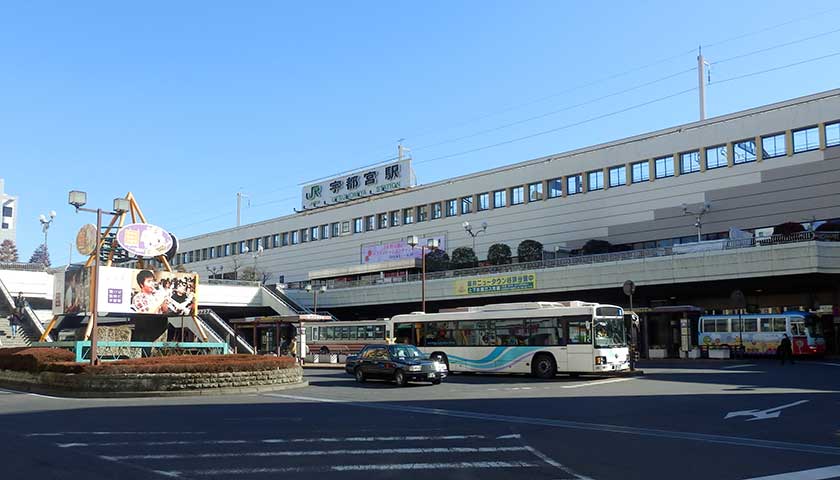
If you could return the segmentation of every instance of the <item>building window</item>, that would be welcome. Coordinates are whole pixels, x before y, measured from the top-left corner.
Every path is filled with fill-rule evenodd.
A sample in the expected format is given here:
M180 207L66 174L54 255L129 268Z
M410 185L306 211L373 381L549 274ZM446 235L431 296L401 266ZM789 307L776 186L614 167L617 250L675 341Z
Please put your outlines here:
M246 242L245 249L246 247L246 251L254 251L255 249L253 246L253 241L252 239L248 239Z
M472 212L472 206L473 200L472 196L467 196L469 197L462 197L460 202L461 206L461 214L468 214Z
M283 232L281 238L281 245L284 246L288 246L290 243L290 236L289 232Z
M728 166L727 155L727 149L726 145L717 145L719 146L708 147L705 152L706 158L706 169L712 169L724 167Z
M535 201L542 200L543 196L543 188L542 181L538 183L532 183L528 185L529 193L529 201Z
M819 142L818 127L812 127L804 129L793 131L793 153L799 153L819 149Z
M742 164L756 161L757 157L756 152L756 145L754 139L748 139L737 142L733 144L733 164Z
M567 176L567 195L572 195L580 193L583 191L582 182L582 176L579 174L575 175Z
M320 230L318 226L316 226L310 228L310 239L313 241L317 241L319 238L319 232Z
M403 223L404 225L408 225L414 223L414 208L407 208L403 210Z
M786 155L786 148L785 133L781 133L779 134L762 137L762 157L766 159L778 157Z
M699 153L700 152L696 151L681 153L681 174L686 174L700 171Z
M376 226L376 219L375 215L371 215L366 217L365 226L366 231L371 231L375 230Z
M216 248L215 246L209 248L209 258L212 259L216 258Z
M457 215L457 200L453 199L451 200L447 200L446 203L446 216L448 217L452 217Z
M238 250L237 253L240 254L245 253L246 249L246 242L244 241L240 241L238 246Z
M830 124L825 125L825 129L826 147L840 145L840 122L836 123Z
M400 212L398 211L394 211L390 212L390 224L393 228L400 225Z
M655 160L655 178L662 178L671 177L675 175L674 165L674 160L673 156L667 156Z
M432 219L437 219L441 218L442 214L441 202L437 202L432 204Z
M301 243L303 243L309 241L309 233L308 235L309 230L305 228L300 230L301 236Z
M632 182L635 183L649 181L650 177L649 174L649 165L650 165L648 161L636 162L638 163L631 164L632 176Z
M299 232L297 231L292 231L291 233L290 231L291 239L291 244L294 245L300 243L299 240Z
M326 224L321 226L321 239L326 239L330 238L330 230L329 225Z
M280 234L274 234L272 237L272 248L276 248L280 247Z
M383 229L388 227L388 214L386 213L382 213L378 215L379 219L379 229Z
M340 222L336 222L331 224L331 236L334 238L340 236L341 233L340 228Z
M502 208L507 206L506 194L506 190L498 190L494 192L494 208Z
M353 232L354 234L363 232L363 219L361 217L353 219Z
M341 222L341 233L343 234L350 233L350 221L345 221Z
M417 207L417 221L420 222L424 222L428 220L428 206L426 205L422 205Z
M588 181L588 191L600 190L604 188L604 179L603 170L598 170L596 171L592 171L587 173Z
M232 244L225 244L224 249L224 256L231 256L233 251L233 249Z
M511 188L511 205L515 205L524 203L524 187L520 186Z
M609 169L609 186L614 187L626 185L626 166L619 166L617 167L613 167ZM590 177L590 182L592 180Z
M548 194L549 198L556 198L562 196L562 178L556 178L548 181Z
M489 200L489 193L483 193L478 195L477 211L482 211L490 209Z

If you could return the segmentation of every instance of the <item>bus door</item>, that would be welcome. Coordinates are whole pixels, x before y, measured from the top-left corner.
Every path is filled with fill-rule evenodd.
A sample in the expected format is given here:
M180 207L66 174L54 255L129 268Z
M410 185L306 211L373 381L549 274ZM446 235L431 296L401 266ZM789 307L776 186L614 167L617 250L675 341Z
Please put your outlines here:
M592 326L592 317L584 316L567 319L568 328L567 349L568 366L567 371L574 372L588 372L593 371L594 367L593 348L593 341L591 332Z

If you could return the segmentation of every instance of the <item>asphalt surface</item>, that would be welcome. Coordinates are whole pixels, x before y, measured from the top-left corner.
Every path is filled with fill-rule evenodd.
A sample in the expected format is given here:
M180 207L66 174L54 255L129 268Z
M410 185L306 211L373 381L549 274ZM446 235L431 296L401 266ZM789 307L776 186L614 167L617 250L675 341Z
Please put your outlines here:
M645 376L607 379L559 377L543 382L524 376L454 375L437 386L418 384L402 388L376 381L358 384L341 370L307 369L309 387L275 393L211 397L144 399L64 399L0 390L0 471L3 479L42 479L83 477L87 479L239 478L432 479L448 478L493 480L526 476L530 479L750 479L762 477L800 479L840 478L840 361L804 362L783 366L771 360L749 360L724 362L664 362L644 365Z

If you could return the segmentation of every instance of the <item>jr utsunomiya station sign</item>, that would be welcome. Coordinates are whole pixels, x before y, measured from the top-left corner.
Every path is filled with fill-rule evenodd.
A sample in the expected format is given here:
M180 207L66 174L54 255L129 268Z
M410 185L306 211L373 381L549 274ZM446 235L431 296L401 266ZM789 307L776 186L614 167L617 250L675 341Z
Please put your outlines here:
M304 210L317 208L346 202L365 197L372 196L410 187L414 176L411 167L411 159L403 159L322 181L305 185L302 190L301 205Z

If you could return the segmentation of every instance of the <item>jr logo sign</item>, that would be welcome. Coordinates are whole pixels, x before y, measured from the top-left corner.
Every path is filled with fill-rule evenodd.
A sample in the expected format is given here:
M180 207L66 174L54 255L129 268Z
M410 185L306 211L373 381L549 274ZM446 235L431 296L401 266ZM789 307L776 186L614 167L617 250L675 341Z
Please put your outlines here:
M306 199L310 201L321 197L322 189L323 188L319 185L312 185L310 191L305 194Z

